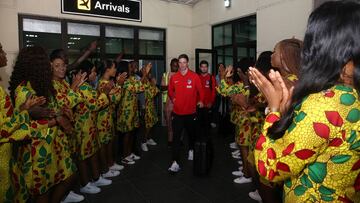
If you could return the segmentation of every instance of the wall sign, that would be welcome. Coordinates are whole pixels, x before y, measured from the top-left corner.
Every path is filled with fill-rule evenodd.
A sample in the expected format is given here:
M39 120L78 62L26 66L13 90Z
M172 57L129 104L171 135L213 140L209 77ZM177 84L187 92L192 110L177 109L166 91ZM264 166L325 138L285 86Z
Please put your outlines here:
M61 0L62 13L100 17L118 19L142 22L142 4L141 0Z

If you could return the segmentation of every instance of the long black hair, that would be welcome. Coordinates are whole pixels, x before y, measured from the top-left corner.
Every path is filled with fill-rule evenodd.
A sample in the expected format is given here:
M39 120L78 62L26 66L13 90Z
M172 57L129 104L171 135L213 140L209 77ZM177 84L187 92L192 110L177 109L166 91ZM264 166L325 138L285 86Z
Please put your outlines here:
M256 61L255 66L264 76L268 77L268 72L272 69L274 69L271 64L271 55L274 53L271 51L265 51L261 53L260 54ZM258 93L259 92L255 85L254 86L251 82L250 87L250 97L256 96Z
M99 73L100 77L102 77L105 73L107 69L110 69L115 62L112 60L107 59L109 60L104 60L100 62L99 63L97 67L97 69Z
M43 48L38 46L28 47L24 48L19 52L9 83L10 84L9 89L11 97L14 101L15 93L15 89L23 82L29 81L37 96L44 96L48 101L52 97L54 93L54 89L52 83L52 74L50 61L48 56Z
M353 61L355 66L353 79L355 89L359 94L360 88L360 27L358 24L360 21L360 4L353 1L334 1L325 3L312 12L309 18L303 44L302 56L299 80L296 84L292 98L292 103L288 111L282 117L279 121L275 123L269 130L270 138L275 139L282 137L292 121L295 107L302 102L303 99L310 94L319 92L327 89L335 85L339 80L343 68L349 61Z
M82 61L78 66L77 69L78 73L80 70L83 74L85 72L87 73L87 77L89 80L89 76L91 73L93 68L95 67L96 71L97 71L96 66L94 66L94 65L91 61L87 60ZM89 81L88 79L87 81Z

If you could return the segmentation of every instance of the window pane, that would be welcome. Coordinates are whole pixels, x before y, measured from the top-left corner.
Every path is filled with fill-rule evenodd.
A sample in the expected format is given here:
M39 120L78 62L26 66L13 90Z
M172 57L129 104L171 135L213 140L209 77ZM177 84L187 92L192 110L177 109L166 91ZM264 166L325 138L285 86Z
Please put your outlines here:
M224 53L223 49L216 49L218 55L223 55Z
M250 48L249 51L249 56L254 59L256 59L256 49L254 48Z
M85 24L75 23L68 23L68 34L77 35L95 36L100 36L100 26L98 25Z
M114 27L108 26L105 28L106 44L106 48L105 50L107 54L117 54L121 52L125 52L127 54L133 54L134 46L134 31L132 28L128 28Z
M247 48L242 47L238 47L237 50L237 55L238 53L237 60L237 61L241 60L243 58L248 56L247 52Z
M223 45L223 26L217 26L219 27L215 27L214 30L214 46L217 47L215 46L219 46Z
M41 46L42 47L46 50L49 55L53 50L62 48L61 35L61 34L48 33L36 32L25 32L24 30L23 35L23 43L24 41L23 47Z
M139 49L140 55L164 55L164 33L163 31L153 30L140 29L139 32Z
M256 17L252 18L251 18L249 22L249 39L252 40L256 41L257 37L256 26Z
M123 41L122 39L114 38L107 38L106 41L106 53L109 54L117 54L121 52L122 50L123 52Z
M233 56L233 48L231 47L227 48L225 50L225 55L228 56Z
M92 36L74 35L68 35L67 39L67 43L69 62L71 63L75 61L83 52L85 49L89 47L90 43L99 39L98 38L97 36ZM96 51L90 55L89 59L92 60L100 60L100 48L98 47Z
M223 56L218 55L218 65L220 63L224 63L223 58Z
M224 31L224 45L227 45L232 44L232 25L230 24L226 25L225 24Z
M163 51L164 42L155 41L145 40L140 40L139 44L140 46L140 55L164 55L164 49Z
M244 42L249 41L249 29L248 22L242 22L238 24L234 27L236 27L235 32L236 41L239 42Z
M232 65L233 65L233 57L225 57L225 66Z
M23 19L23 31L36 32L55 33L61 34L61 23L57 21L47 21L43 20L27 19Z
M164 35L163 31L154 30L150 30L140 29L139 32L139 39L144 40L162 41L164 41Z
M247 19L236 24L235 27L235 37L237 42L246 42L256 40L256 17L252 17L252 18Z
M107 37L118 38L133 39L134 37L134 30L131 28L126 28L116 27L106 26L105 31L105 36Z

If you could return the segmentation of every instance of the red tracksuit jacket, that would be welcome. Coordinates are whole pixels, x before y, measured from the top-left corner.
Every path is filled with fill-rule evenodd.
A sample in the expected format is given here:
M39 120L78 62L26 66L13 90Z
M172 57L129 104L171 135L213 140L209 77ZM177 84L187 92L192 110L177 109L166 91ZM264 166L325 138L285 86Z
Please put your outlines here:
M169 98L173 101L174 105L173 112L179 115L190 115L196 113L196 106L199 100L204 103L204 92L199 76L188 68L187 74L183 75L179 71L171 77L168 87L168 92Z

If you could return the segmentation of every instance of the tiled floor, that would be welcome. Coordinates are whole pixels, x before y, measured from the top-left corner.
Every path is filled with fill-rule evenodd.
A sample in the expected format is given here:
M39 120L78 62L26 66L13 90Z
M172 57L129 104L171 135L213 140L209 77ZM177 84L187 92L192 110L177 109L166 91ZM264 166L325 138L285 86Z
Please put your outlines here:
M141 203L145 202L154 203L188 203L217 202L221 203L230 202L255 202L248 197L248 193L252 190L252 184L239 185L232 182L234 178L230 173L237 168L236 160L231 159L229 145L230 137L226 138L216 134L215 129L212 134L215 150L215 155L213 167L210 176L201 178L194 176L192 172L192 162L185 160L185 150L183 153L183 162L182 169L178 174L174 175L169 174L167 170L169 166L171 153L167 146L166 131L164 127L157 127L154 134L154 138L158 143L158 145L150 148L149 152L142 152L141 159L134 165L126 167L117 178L113 178L113 184L107 187L102 187L102 192L95 195L86 195L86 200L83 202L100 203L120 202L123 203Z

